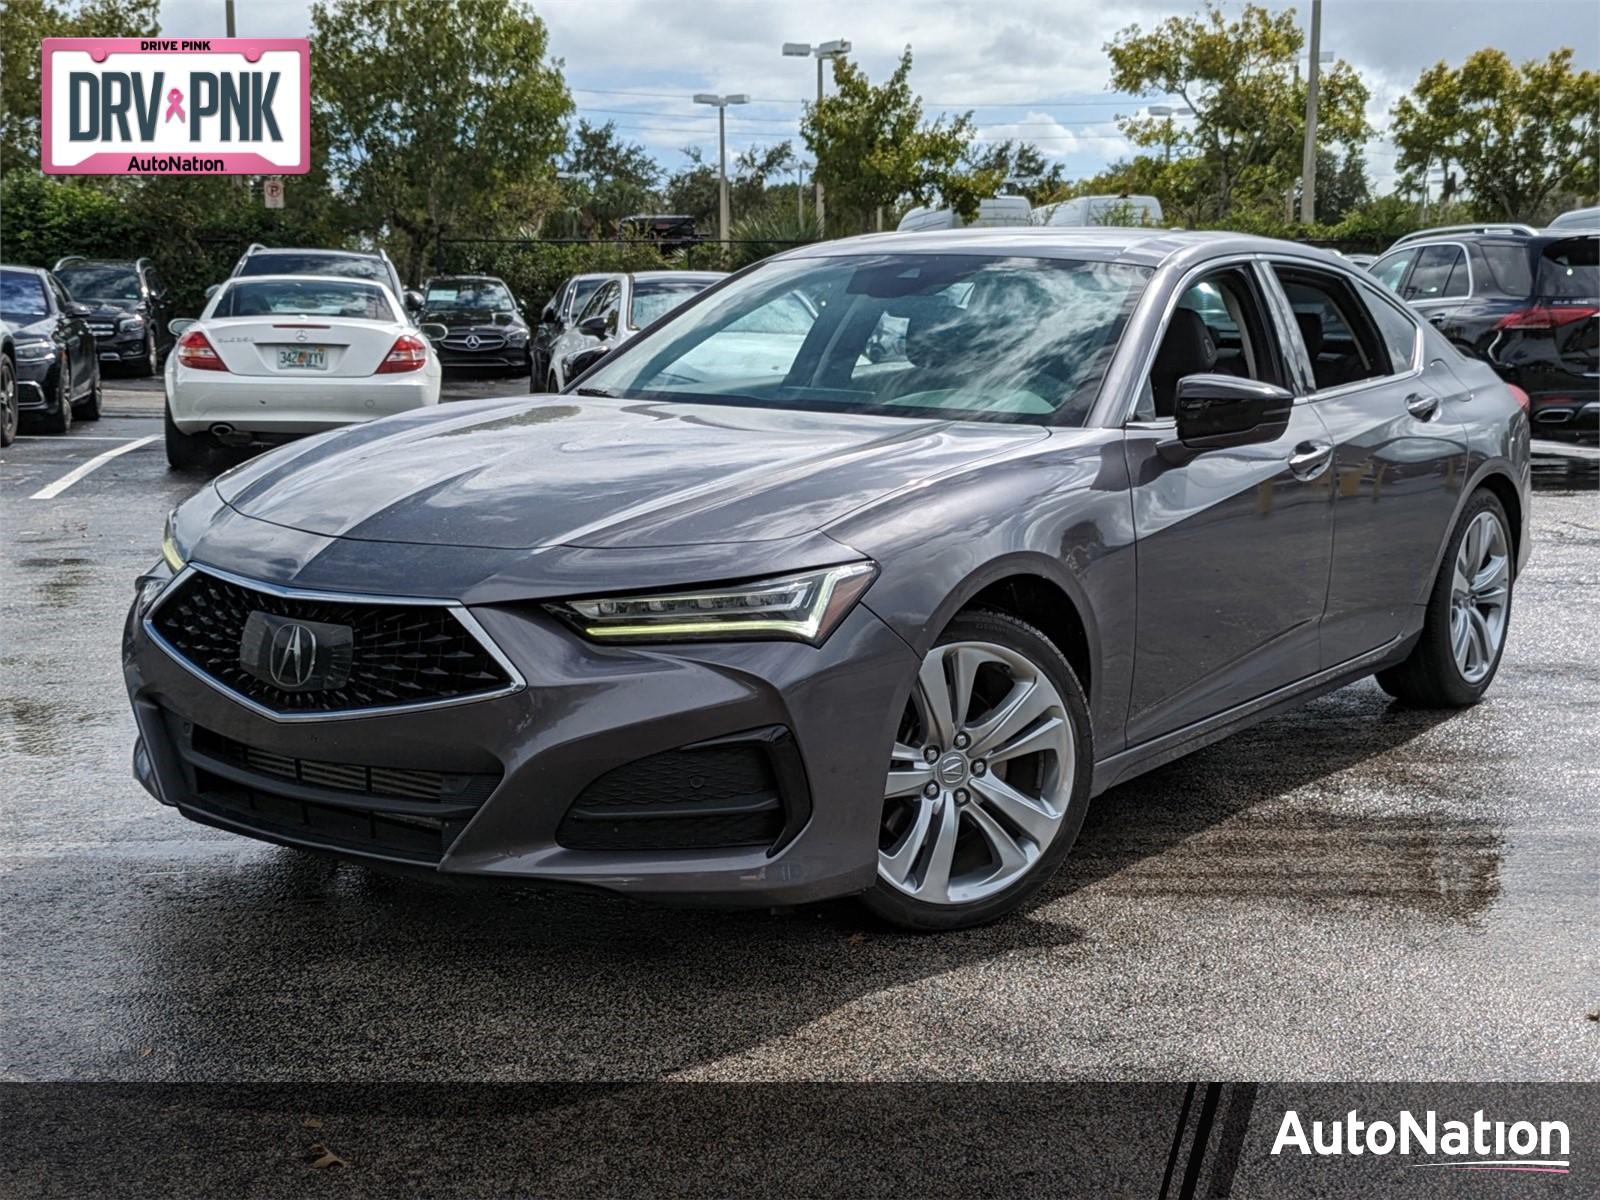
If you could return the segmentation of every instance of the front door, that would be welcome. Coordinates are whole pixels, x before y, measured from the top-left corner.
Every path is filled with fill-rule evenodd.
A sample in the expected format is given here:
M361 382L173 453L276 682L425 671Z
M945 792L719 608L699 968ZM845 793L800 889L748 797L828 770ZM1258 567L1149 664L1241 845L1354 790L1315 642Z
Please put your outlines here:
M1137 641L1127 731L1130 746L1176 731L1316 673L1319 665L1318 631L1328 584L1332 543L1331 440L1313 405L1296 403L1286 432L1271 442L1195 452L1179 444L1172 415L1176 381L1184 375L1222 371L1288 387L1292 383L1276 329L1266 315L1259 267L1246 263L1210 273L1183 291L1171 313L1138 409L1124 430L1137 542Z

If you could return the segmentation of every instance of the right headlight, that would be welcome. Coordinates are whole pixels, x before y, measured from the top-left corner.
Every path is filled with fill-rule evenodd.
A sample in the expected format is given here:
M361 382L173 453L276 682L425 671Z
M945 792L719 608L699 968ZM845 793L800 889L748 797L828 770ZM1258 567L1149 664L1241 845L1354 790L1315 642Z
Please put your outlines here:
M609 642L653 642L687 640L796 640L819 646L869 586L878 570L871 562L856 562L737 585L646 595L629 595L575 600L547 605L548 609L593 640Z
M53 343L47 340L33 340L15 343L15 356L18 362L30 362L47 361L53 358L57 352Z

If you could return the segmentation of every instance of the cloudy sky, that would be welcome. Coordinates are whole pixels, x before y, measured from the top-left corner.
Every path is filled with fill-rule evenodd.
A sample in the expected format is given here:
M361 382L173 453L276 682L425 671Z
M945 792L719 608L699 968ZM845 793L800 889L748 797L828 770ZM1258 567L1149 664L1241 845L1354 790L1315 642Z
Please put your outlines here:
M801 100L815 92L814 64L780 56L781 42L849 38L856 58L875 80L887 75L905 44L914 47L913 86L924 98L928 112L972 110L984 139L1027 138L1064 163L1070 178L1092 173L1127 151L1114 119L1152 101L1107 92L1108 63L1102 47L1118 30L1136 22L1148 27L1167 16L1199 7L1170 0L1006 0L1002 3L946 0L810 0L803 4L748 0L547 0L534 6L550 27L551 53L562 59L579 115L597 123L613 119L624 136L645 145L669 171L682 163L682 147L694 145L715 156L715 113L688 100L695 91L746 92L752 103L729 113L729 152L796 136ZM1594 0L1326 0L1322 45L1358 68L1374 94L1369 118L1381 130L1390 105L1426 67L1441 59L1453 62L1484 46L1498 46L1519 62L1570 45L1583 67L1600 68L1600 22ZM236 0L239 36L293 36L308 33L310 0ZM223 0L163 0L161 32L175 37L223 34ZM1394 149L1381 139L1368 147L1369 165L1381 188L1390 178ZM1269 6L1309 12L1309 1L1266 0ZM1227 9L1237 13L1243 0L1228 0Z

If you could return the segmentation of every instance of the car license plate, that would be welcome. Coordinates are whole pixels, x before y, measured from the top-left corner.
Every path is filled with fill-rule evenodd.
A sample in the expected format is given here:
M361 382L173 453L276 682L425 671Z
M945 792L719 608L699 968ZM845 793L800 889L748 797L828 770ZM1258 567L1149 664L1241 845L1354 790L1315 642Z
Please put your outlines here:
M278 348L277 356L277 366L279 370L327 370L327 347L312 346L308 347Z

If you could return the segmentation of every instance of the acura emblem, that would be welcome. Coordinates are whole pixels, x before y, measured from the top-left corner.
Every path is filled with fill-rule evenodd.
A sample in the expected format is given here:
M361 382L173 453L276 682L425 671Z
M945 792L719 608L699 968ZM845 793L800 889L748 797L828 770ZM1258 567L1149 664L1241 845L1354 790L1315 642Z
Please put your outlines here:
M280 626L274 633L269 651L268 668L273 680L282 687L294 689L304 686L309 680L315 665L317 642L315 633L304 624L290 623Z
M466 346L470 349L477 349L480 344L480 340L477 334L469 334L465 341Z

